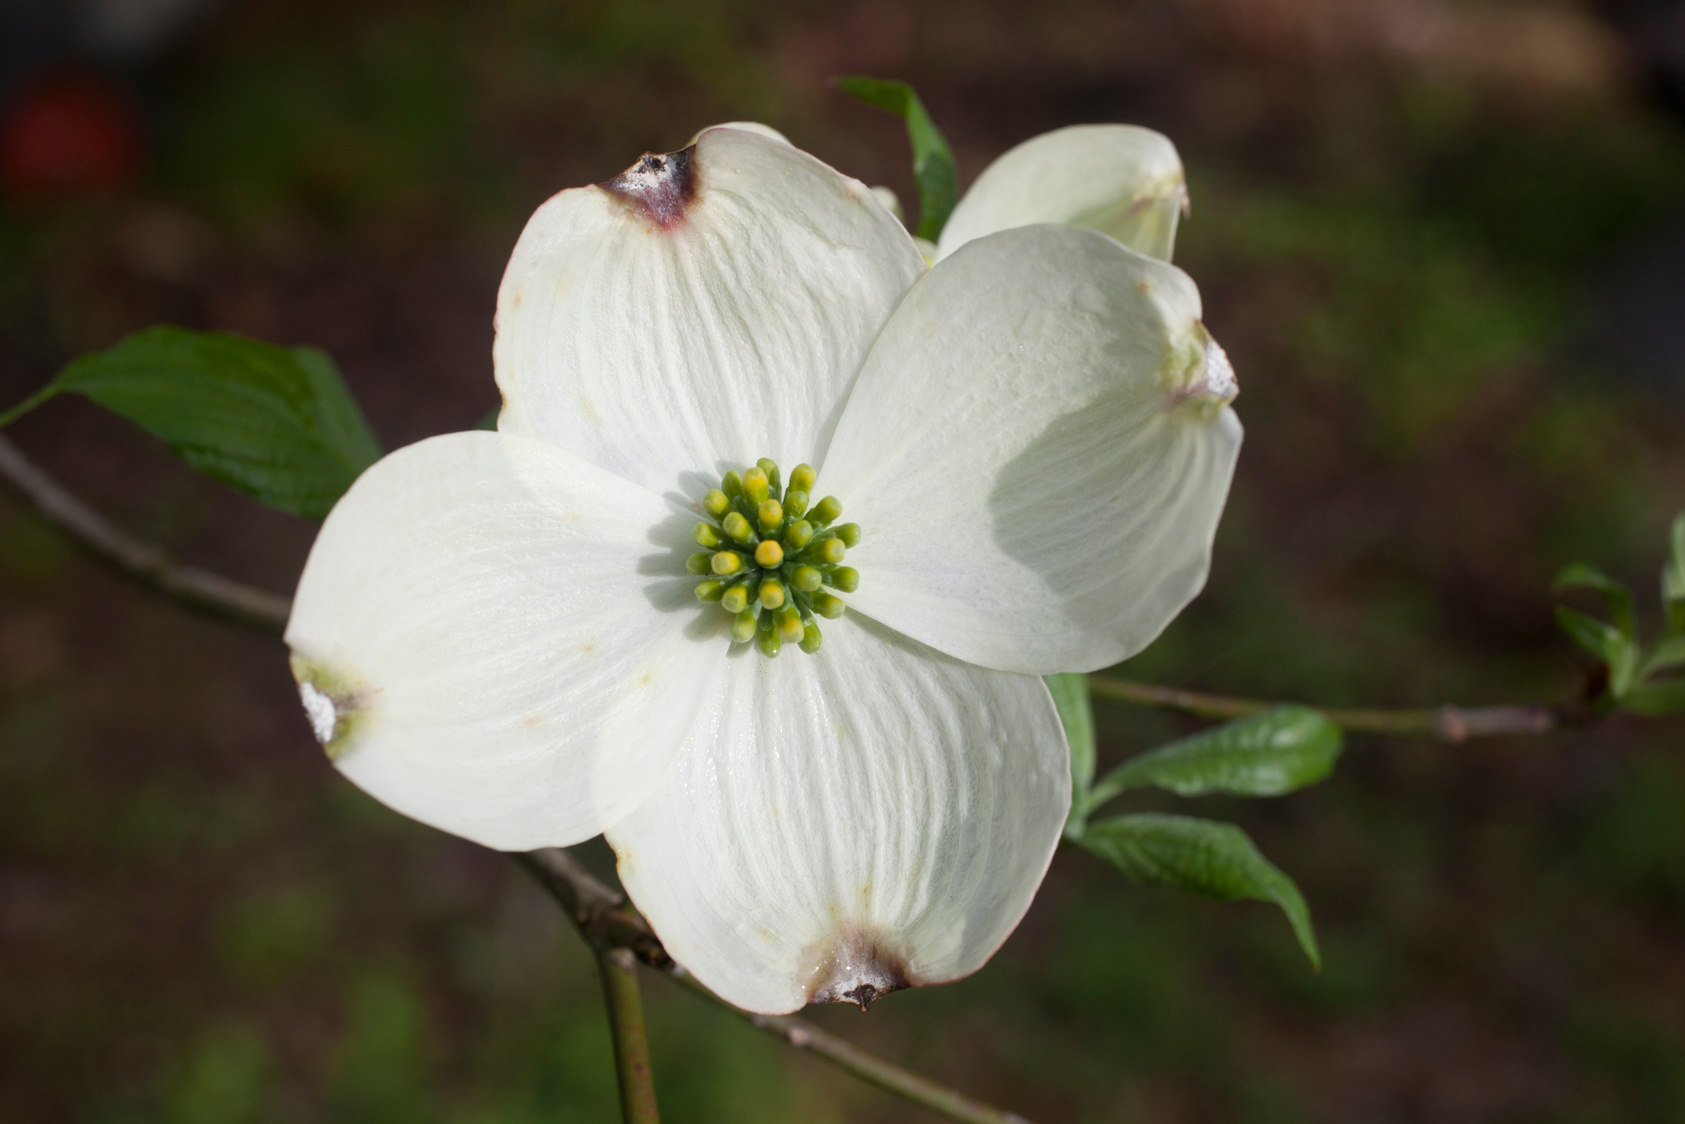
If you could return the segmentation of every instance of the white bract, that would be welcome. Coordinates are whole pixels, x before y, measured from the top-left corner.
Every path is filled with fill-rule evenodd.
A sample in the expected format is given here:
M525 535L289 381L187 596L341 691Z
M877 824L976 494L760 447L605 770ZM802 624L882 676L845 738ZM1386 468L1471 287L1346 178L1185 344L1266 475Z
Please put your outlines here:
M498 431L438 436L389 455L361 477L327 519L302 577L287 635L311 722L343 774L398 811L501 850L572 844L606 831L629 894L678 961L730 1002L767 1014L958 978L980 968L1024 914L1058 840L1071 798L1066 746L1042 673L1103 668L1146 646L1201 587L1241 436L1230 367L1201 325L1198 293L1184 273L1094 230L1054 224L982 230L928 269L912 239L866 188L766 131L721 126L675 155L646 157L613 182L561 192L538 209L517 244L499 295L495 365L504 400ZM724 512L706 491L764 456L816 491L760 530L788 556L754 573L793 592L802 559L825 571L823 640L769 659L733 630L768 594L699 605L698 583L740 581L754 544L713 543L734 562L693 561L699 517ZM840 540L822 558L791 529L806 505L815 542L833 531L816 511L829 495L861 531L842 581ZM996 181L1027 197L1024 169L990 170L963 203L998 228L1015 226L986 191ZM1075 200L1095 196L1057 166L1044 169L1047 192ZM1134 181L1103 186L1134 199Z
M1027 140L1002 155L987 168L958 203L940 235L936 258L944 258L966 243L997 231L1035 223L1056 223L1101 230L1139 252L1164 261L1171 259L1178 222L1189 206L1184 173L1174 145L1160 133L1133 125L1082 125L1062 128Z

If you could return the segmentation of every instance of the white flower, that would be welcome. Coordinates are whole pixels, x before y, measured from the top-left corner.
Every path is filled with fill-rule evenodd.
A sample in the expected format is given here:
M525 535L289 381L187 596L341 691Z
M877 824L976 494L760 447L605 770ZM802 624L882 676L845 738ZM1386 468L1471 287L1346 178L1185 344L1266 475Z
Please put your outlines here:
M366 472L328 517L302 577L287 635L309 715L338 767L357 784L404 814L502 850L572 844L606 831L625 886L676 959L727 1000L760 1013L955 979L978 969L1017 924L1047 866L1069 806L1068 753L1042 673L1106 667L1144 647L1201 587L1240 438L1228 365L1200 325L1198 292L1183 273L1094 231L1042 224L978 237L928 271L911 238L863 186L762 130L706 129L686 151L645 159L609 184L564 191L539 208L519 240L499 294L495 364L504 402L498 433L453 433L397 451ZM731 614L698 601L687 561L706 488L763 457L818 466L818 496L833 495L864 533L849 558L859 583L817 650L770 659L730 637Z

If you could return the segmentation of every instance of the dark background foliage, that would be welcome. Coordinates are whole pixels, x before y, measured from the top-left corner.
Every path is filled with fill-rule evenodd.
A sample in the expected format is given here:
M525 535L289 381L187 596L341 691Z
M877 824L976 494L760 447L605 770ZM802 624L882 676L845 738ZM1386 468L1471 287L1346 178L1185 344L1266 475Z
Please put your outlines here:
M473 424L492 407L491 312L500 268L528 212L555 189L603 178L719 119L759 118L847 172L914 196L900 125L829 90L828 76L861 72L912 80L955 146L963 184L1012 142L1069 122L1128 120L1168 131L1185 155L1195 207L1178 249L1240 374L1248 437L1207 594L1126 672L1142 678L1330 703L1551 701L1575 692L1586 668L1551 622L1551 575L1583 557L1652 592L1669 519L1685 501L1685 142L1679 117L1685 26L1674 5L1430 0L941 0L927 4L672 0L575 6L526 0L235 0L127 40L76 22L100 7L1 3L0 405L24 398L73 356L158 320L330 351L387 447ZM513 1124L616 1119L608 1042L589 959L552 907L512 863L389 814L338 779L312 744L278 644L155 601L81 558L10 494L0 495L0 1121L105 1124ZM1678 722L1615 719L1587 733L1460 746L1355 737L1333 781L1279 801L1202 800L1191 810L1237 820L1304 889L1319 923L1326 968L1311 975L1276 911L1132 888L1085 854L1062 854L1019 934L971 981L816 1018L895 1057L1045 1121L1685 1121L1685 778ZM193 476L128 424L66 399L18 423L15 438L118 522L220 570L284 591L301 566L313 529ZM651 979L648 986L659 1087L674 1121L886 1121L924 1118ZM1102 766L1195 726L1165 714L1099 704ZM42 112L71 153L40 155Z

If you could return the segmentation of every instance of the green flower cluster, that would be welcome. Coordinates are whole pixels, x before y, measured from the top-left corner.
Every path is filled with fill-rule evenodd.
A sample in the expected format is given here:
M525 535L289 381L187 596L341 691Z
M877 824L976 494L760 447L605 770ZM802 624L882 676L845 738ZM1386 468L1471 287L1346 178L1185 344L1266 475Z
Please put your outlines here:
M832 495L810 503L817 472L808 464L800 464L791 472L787 491L782 487L778 464L764 457L744 472L726 472L720 487L706 492L702 506L713 521L697 523L693 538L705 550L687 559L688 572L705 579L695 587L698 600L719 604L732 618L730 633L736 643L755 641L762 654L775 658L787 641L812 655L823 641L816 617L834 619L844 613L845 605L831 590L847 593L858 588L858 571L843 565L846 549L858 544L861 532L857 524L832 525L841 513L841 503Z

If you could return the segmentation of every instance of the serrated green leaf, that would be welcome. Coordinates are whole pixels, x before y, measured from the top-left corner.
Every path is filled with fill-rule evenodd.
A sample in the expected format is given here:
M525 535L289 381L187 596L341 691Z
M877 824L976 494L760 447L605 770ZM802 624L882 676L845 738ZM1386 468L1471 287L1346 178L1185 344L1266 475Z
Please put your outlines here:
M360 473L380 456L380 449L329 356L312 348L288 349L230 334L160 326L134 333L106 351L86 355L69 363L48 387L4 417L6 421L62 392L77 392L148 429L194 469L249 494L270 506L310 518L321 519Z
M1685 632L1685 512L1681 512L1675 519L1671 527L1669 556L1661 575L1662 594L1668 613L1670 632L1678 633Z
M1341 730L1318 711L1302 706L1284 705L1207 730L1140 755L1117 767L1093 787L1090 809L1130 788L1154 786L1185 796L1221 793L1254 796L1278 796L1321 780L1330 774L1343 745Z
M913 153L914 170L920 198L920 220L914 234L933 242L937 240L958 199L954 160L951 148L928 114L912 86L904 82L859 76L836 79L838 89L862 102L898 115L904 120Z
M1094 725L1086 675L1079 673L1061 673L1044 677L1051 693L1062 723L1069 749L1072 783L1072 805L1065 831L1068 838L1075 839L1080 836L1087 811L1091 806L1089 791L1092 784L1096 759Z
M1629 689L1619 700L1620 709L1647 716L1661 716L1685 712L1685 679L1672 678L1642 683Z
M1268 861L1239 826L1186 816L1146 813L1111 818L1088 825L1080 844L1142 885L1183 889L1221 900L1257 900L1271 902L1282 908L1307 958L1320 969L1320 955L1306 902L1292 879Z
M1609 577L1598 568L1588 563L1575 563L1564 568L1556 577L1553 586L1558 591L1570 588L1590 588L1601 594L1608 612L1615 625L1628 640L1636 643L1637 637L1633 594L1627 587Z
M1618 701L1624 696L1634 679L1638 664L1638 651L1636 646L1614 626L1567 607L1557 606L1555 613L1559 625L1567 635L1583 648L1602 659L1609 668L1611 696Z

